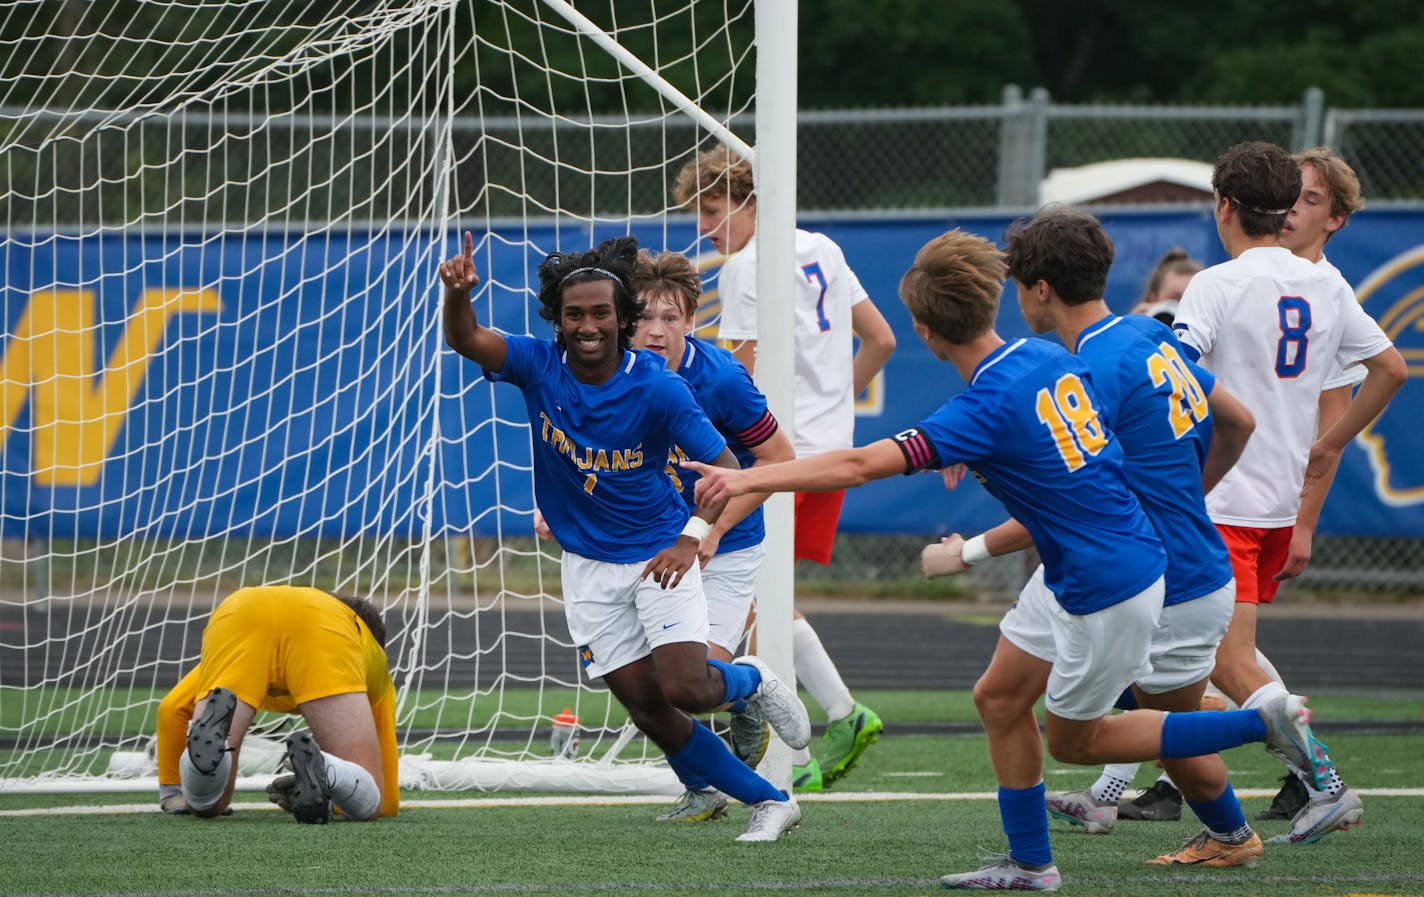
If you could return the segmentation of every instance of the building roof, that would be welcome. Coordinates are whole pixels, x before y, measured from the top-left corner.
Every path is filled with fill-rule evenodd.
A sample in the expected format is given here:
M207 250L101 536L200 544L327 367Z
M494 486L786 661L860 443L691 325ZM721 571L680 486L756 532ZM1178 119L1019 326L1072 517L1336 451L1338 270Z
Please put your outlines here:
M1210 198L1212 194L1211 179L1213 165L1186 159L1168 158L1131 158L1103 162L1072 168L1058 168L1050 172L1040 185L1040 203L1086 204L1108 202L1178 202Z

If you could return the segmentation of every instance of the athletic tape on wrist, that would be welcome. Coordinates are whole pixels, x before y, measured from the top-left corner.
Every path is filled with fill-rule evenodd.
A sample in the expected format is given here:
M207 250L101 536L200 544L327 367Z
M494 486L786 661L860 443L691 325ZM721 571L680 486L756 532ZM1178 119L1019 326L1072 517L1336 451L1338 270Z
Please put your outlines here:
M701 517L694 515L687 522L681 531L681 535L690 536L700 543L704 540L710 532L711 524Z
M991 557L983 534L979 534L965 541L962 547L961 556L964 563L968 566L973 566Z

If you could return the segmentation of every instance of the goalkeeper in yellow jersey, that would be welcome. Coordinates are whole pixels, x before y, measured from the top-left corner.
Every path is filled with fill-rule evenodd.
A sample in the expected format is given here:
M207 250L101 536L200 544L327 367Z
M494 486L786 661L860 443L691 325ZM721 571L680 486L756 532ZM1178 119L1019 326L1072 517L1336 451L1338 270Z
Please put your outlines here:
M231 802L242 742L257 710L299 713L309 726L286 737L288 775L278 777L268 789L270 799L304 823L327 823L334 805L349 819L368 820L397 814L399 803L395 733L395 695L384 646L386 631L378 610L364 599L339 598L311 587L267 586L240 589L219 603L203 632L200 662L166 695L159 708L157 742L161 806L166 812L211 817L223 813Z

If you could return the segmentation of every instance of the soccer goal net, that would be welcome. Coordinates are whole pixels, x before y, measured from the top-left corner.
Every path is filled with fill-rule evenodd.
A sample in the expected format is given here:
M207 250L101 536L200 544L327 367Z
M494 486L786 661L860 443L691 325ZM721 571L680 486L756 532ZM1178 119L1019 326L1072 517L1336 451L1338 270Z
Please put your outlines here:
M493 384L443 346L437 268L466 228L475 234L479 317L509 332L550 333L534 312L535 266L550 250L580 250L629 231L647 246L697 252L695 223L668 198L672 175L725 128L750 142L755 81L753 0L600 0L572 5L561 0L329 0L325 3L20 0L0 16L0 205L6 225L0 429L0 790L146 788L155 782L150 745L158 700L197 661L202 629L215 604L239 586L290 582L370 597L385 610L407 787L675 791L674 778L604 690L583 677L559 604L558 550L533 539L530 435L518 391ZM566 707L580 719L577 759L550 758L550 721ZM269 775L276 758L255 740L243 776ZM271 742L281 719L258 717Z

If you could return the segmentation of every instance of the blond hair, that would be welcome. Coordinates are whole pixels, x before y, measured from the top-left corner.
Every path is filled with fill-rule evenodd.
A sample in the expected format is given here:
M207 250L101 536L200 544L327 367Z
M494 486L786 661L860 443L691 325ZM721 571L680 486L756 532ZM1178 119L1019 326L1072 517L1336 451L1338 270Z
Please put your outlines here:
M1365 207L1359 179L1355 171L1331 147L1319 146L1296 153L1292 158L1302 167L1310 165L1324 183L1329 195L1331 216L1348 216Z
M695 266L682 252L666 251L654 255L644 249L639 251L633 272L632 283L635 294L648 303L653 299L672 298L688 319L695 318L701 293L701 279Z
M956 228L931 240L921 249L899 284L900 297L915 320L949 343L963 345L992 330L997 316L999 300L1008 271L1004 255L992 242Z
M719 145L703 152L683 166L674 183L672 196L679 205L685 206L703 196L714 198L725 197L734 205L744 205L754 194L753 170L751 163L725 145Z

